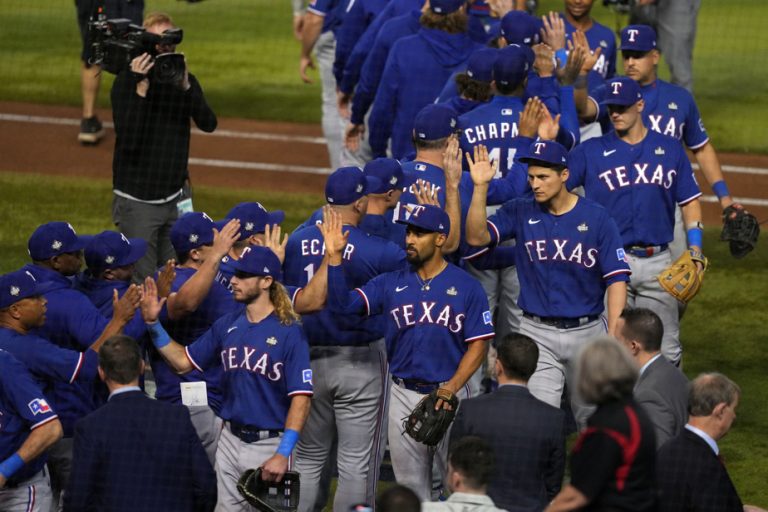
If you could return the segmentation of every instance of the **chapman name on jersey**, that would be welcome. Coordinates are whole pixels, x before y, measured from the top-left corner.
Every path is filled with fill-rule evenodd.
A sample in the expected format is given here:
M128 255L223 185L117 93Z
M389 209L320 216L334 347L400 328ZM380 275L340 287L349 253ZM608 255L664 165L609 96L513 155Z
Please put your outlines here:
M517 121L511 121L513 118L513 109L501 109L500 116L509 115L511 119L510 122L490 122L465 128L463 133L469 143L474 144L478 144L490 140L502 138L510 138L519 136ZM509 113L505 115L505 111L509 111Z

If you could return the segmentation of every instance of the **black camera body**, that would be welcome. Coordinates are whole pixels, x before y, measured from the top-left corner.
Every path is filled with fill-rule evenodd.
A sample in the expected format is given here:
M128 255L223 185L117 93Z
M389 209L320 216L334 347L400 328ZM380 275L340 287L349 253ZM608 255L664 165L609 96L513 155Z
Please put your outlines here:
M155 34L147 31L142 27L132 24L129 19L118 18L116 19L98 19L89 23L89 32L93 52L89 63L99 66L109 73L116 74L126 69L134 58L144 53L150 54L156 63L149 74L150 80L159 83L180 83L183 79L185 70L184 55L175 53L167 53L159 54L156 45L176 45L182 42L184 32L179 28L170 29L160 34Z

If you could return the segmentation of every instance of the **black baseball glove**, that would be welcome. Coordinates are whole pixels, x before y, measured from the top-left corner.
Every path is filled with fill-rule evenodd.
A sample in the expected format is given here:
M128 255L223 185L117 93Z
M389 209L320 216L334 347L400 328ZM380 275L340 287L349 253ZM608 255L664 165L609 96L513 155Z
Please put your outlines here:
M455 416L459 401L453 393L446 389L440 388L427 395L419 402L411 413L404 421L404 430L415 440L429 446L436 446L443 438ZM442 407L435 411L437 400L442 400L450 405L450 411Z
M757 242L759 234L759 224L755 216L751 214L742 208L737 208L732 205L727 207L723 211L723 219L724 225L721 234L721 241L729 241L729 248L733 257L739 259L744 257L753 250Z
M300 478L298 473L293 471L287 471L280 482L266 481L262 479L262 472L261 468L246 470L241 476L237 483L237 489L247 502L260 512L295 512L298 508L300 493Z

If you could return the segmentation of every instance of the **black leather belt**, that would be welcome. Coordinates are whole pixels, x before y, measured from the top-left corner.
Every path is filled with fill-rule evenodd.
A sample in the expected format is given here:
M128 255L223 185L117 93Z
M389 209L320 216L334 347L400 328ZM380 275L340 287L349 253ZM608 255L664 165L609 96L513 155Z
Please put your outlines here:
M579 327L595 321L599 319L601 315L592 315L572 318L564 317L543 317L523 312L524 317L531 319L535 322L561 329L570 329Z
M404 379L392 376L392 379L395 384L403 388L422 394L428 394L439 388L441 384L439 383L421 381L414 379Z
M281 430L262 430L255 426L245 425L230 421L229 426L232 433L242 441L246 443L251 443L267 439L280 437L283 431Z
M627 246L625 247L625 251L632 255L637 257L644 258L650 257L660 253L664 251L668 248L668 244L660 244L662 245L648 246L639 245Z

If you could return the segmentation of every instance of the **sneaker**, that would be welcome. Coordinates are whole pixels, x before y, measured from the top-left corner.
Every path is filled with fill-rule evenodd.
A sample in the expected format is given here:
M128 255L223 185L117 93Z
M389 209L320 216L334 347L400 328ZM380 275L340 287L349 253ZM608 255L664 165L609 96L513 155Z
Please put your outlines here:
M105 134L102 124L96 116L88 118L83 118L81 121L80 132L78 135L78 141L84 144L97 144Z

